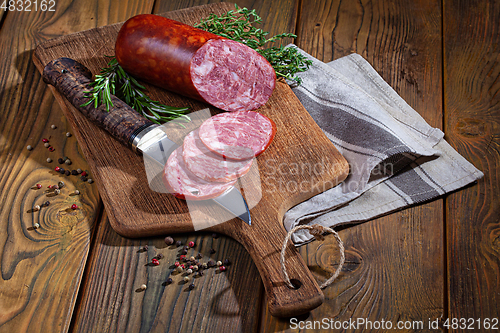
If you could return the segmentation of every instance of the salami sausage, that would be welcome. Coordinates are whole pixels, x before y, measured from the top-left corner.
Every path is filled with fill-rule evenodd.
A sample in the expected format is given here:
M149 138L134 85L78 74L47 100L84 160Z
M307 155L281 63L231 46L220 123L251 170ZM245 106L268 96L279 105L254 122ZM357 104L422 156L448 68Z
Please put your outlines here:
M234 185L235 180L224 183L208 182L196 176L189 171L184 162L182 156L182 146L173 151L168 159L164 169L163 178L165 185L169 191L171 193L178 198L189 200L203 200L215 198L217 197Z
M160 16L149 14L143 14L132 17L124 23L118 34L115 47L115 56L121 66L130 74L162 88L208 103L225 111L254 110L266 103L275 86L276 76L274 70L267 60L254 50L242 44L196 28Z
M210 151L202 142L199 137L199 129L197 129L188 134L184 139L183 146L183 159L188 169L197 176L207 181L218 182L226 182L234 180L242 176L248 172L252 164L253 159L242 161L234 161L228 160Z
M200 139L207 148L216 153L226 158L237 160L244 160L257 156L267 149L275 135L276 131L276 126L272 120L257 112L253 111L238 111L240 112L222 113L218 114L208 119L200 126L199 133Z

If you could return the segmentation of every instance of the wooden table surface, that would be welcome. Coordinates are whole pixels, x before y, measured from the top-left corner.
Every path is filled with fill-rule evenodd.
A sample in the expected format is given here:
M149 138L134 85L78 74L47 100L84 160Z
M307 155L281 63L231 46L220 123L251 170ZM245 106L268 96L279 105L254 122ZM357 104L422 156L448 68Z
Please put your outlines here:
M254 8L263 19L263 29L272 33L295 32L297 45L319 59L327 62L355 52L361 54L399 94L433 126L443 130L449 143L486 175L478 183L433 201L364 223L343 228L338 231L346 246L346 263L338 279L324 291L325 303L310 313L299 318L301 326L312 325L316 321L344 323L345 331L386 331L363 325L354 330L348 321L369 320L376 327L384 322L401 323L407 327L398 331L460 331L464 320L473 331L483 331L488 322L500 329L500 206L499 202L500 124L500 2L492 0L376 0L368 1L244 0L236 2L243 7ZM233 263L224 274L206 274L191 293L181 284L163 285L168 270L147 265L156 252L164 254L167 262L178 253L166 246L162 237L130 240L119 236L110 226L95 184L84 183L77 177L63 177L52 170L58 162L47 163L46 159L68 156L74 168L89 169L74 136L65 136L71 129L57 103L32 62L32 51L39 42L75 32L122 21L138 13L158 13L220 1L170 0L96 0L86 1L54 0L54 11L42 10L42 1L31 11L0 11L0 88L0 332L252 332L303 331L295 320L273 318L268 312L262 284L255 266L241 245L227 237L214 238L209 234L181 234L174 237L184 243L193 240L203 255L215 259L230 258ZM325 280L338 264L339 256L332 236L299 249L317 280ZM47 198L45 187L63 179L66 183L61 195ZM50 199L50 205L34 213L31 208ZM48 138L55 151L50 153L43 145L42 138ZM143 282L149 286L145 292L136 291ZM81 207L76 211L67 208L74 202ZM439 329L428 328L437 318ZM45 189L32 189L39 182ZM69 195L79 189L81 195ZM149 251L140 251L147 244Z

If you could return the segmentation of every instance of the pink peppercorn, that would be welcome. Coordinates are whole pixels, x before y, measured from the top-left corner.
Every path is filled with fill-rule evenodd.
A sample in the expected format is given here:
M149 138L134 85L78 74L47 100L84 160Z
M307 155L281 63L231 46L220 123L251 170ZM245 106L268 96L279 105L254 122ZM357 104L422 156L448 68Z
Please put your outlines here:
M81 174L81 176L87 176L88 175L87 172L83 171Z
M192 248L193 247L195 246L195 243L192 241L191 240L188 244L188 246Z
M174 265L175 267L179 267L180 265L180 263L179 262L175 262Z
M59 172L60 171L60 167L56 166L55 169L56 172Z
M152 259L152 264L156 266L160 265L159 264L159 260L155 258Z
M47 143L48 141L48 139L44 138L42 140L43 143Z
M72 204L71 207L71 209L75 210L79 207L75 204Z
M221 271L225 271L226 269L226 267L224 266L220 266L219 269Z
M36 187L39 189L43 188L42 187L42 185L40 184L36 184Z
M182 264L179 266L183 269L185 269L185 265L183 264Z
M49 146L48 149L51 153L52 152L56 149L51 146Z

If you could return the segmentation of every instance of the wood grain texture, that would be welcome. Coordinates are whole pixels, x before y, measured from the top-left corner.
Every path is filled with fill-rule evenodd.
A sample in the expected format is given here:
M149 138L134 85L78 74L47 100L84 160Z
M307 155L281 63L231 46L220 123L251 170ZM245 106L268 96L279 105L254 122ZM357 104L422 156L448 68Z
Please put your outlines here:
M91 234L96 214L100 206L96 186L81 181L77 176L63 176L53 171L59 157L68 156L73 162L72 167L88 170L88 166L74 136L66 137L65 133L71 130L53 96L41 79L31 59L32 50L37 44L47 39L113 22L130 14L129 5L115 6L106 1L91 1L85 2L57 1L56 12L11 12L4 14L0 38L2 63L0 81L1 90L0 107L0 171L0 202L0 251L2 276L0 280L0 332L67 332L88 252ZM63 180L66 184L59 196L46 192L48 185ZM49 152L40 140L47 137L56 151ZM47 201L51 204L36 212L31 211L33 207ZM68 208L75 202L80 208L74 211ZM37 190L31 188L39 182L44 188ZM82 193L78 196L71 195L76 189ZM46 163L47 157L51 157L56 162ZM27 145L35 147L32 151L25 150ZM39 223L40 229L33 229L34 223ZM55 124L57 129L50 129L51 124ZM104 14L109 10L111 17Z
M243 177L242 182L249 182L247 189L257 188L259 182L262 194L259 202L251 211L253 222L251 227L241 226L241 221L235 219L215 226L210 229L231 236L244 245L256 263L263 280L272 314L278 316L296 315L309 310L321 304L323 296L297 252L291 246L287 251L291 276L302 281L302 288L290 289L285 285L279 268L279 252L285 233L282 223L283 213L294 205L339 183L347 176L348 166L346 162L312 119L285 82L278 82L271 98L259 111L273 120L277 127L277 133L270 148L257 159L261 175L255 174L253 178ZM81 136L85 136L84 151L88 159L113 227L118 233L128 237L138 237L201 229L191 221L192 209L188 212L186 203L170 195L152 192L148 187L142 164L142 158L113 145L116 140L92 124L73 107L62 108ZM42 65L56 57L72 57L77 56L75 60L86 62L93 72L97 72L101 61L94 60L98 55L95 51L104 39L112 47L119 25L114 25L63 37L38 46L35 55L37 66L42 70ZM224 3L212 6L202 6L165 14L166 16L185 23L192 24L214 12L221 14L233 8L233 4ZM205 107L194 101L158 90L167 100L166 104L187 103L195 110ZM205 216L219 216L220 207L213 204ZM298 173L293 171L294 165L311 166ZM322 165L323 173L316 173L312 166ZM65 107L69 103L56 94ZM121 179L121 186L117 189L115 185L117 179ZM102 57L109 50L100 50ZM109 145L102 145L101 141L108 141Z
M422 320L427 324L429 318L438 318L442 316L444 306L443 207L442 199L414 207L359 225L342 228L340 235L346 245L346 264L338 279L324 291L325 303L300 320L320 320L324 318L340 321L361 318L391 321ZM401 96L433 126L441 127L442 112L441 77L441 8L437 3L426 1L357 1L339 1L303 2L298 23L297 45L321 60L327 62L354 52L361 54ZM318 280L325 281L338 265L338 250L332 236L329 241L312 243L300 249L304 258ZM263 319L262 332L282 330L292 331L289 321L272 319L263 306Z
M447 252L448 260L447 268L449 279L448 287L449 317L482 319L500 317L500 227L499 223L500 209L500 174L498 165L500 164L500 97L498 93L500 88L499 76L500 72L500 31L498 20L500 13L500 4L495 1L481 1L473 3L465 1L446 1L444 6L445 116L445 136L452 146L479 169L485 173L485 177L479 181L477 185L450 195L446 201Z

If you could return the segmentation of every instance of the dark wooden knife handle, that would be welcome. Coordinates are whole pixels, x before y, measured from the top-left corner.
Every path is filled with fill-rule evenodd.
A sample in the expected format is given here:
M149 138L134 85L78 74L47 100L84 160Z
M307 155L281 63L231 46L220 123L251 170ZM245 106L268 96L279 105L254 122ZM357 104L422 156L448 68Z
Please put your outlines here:
M101 105L96 109L92 103L86 106L81 106L90 100L84 94L92 89L89 85L92 81L92 74L88 68L73 59L67 58L59 58L52 61L45 66L42 76L45 82L55 87L72 105L93 122L107 131L122 143L130 147L134 138L141 130L154 124L142 116L130 107L124 102L115 96L111 95L113 106L107 112L105 105Z

